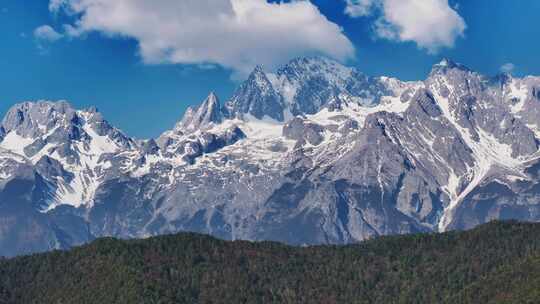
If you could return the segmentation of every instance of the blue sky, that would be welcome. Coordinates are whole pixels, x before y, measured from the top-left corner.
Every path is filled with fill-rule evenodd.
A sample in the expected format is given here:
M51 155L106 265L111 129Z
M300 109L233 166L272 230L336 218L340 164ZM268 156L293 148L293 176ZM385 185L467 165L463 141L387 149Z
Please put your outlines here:
M307 3L282 3L279 9L261 0L246 0L256 4L253 8L230 5L229 1L242 3L242 0L133 0L108 0L117 3L124 1L140 5L117 11L110 7L101 12L93 4L104 0L3 0L0 4L0 84L0 111L2 115L14 103L26 100L46 99L51 100L66 99L79 108L96 105L109 121L130 135L141 138L152 137L173 126L187 106L199 103L213 90L224 101L257 61L270 71L295 55L325 54L347 63L370 75L386 75L408 80L424 79L433 64L443 57L449 57L483 73L494 75L507 63L515 75L540 75L540 32L536 23L540 2L535 0L468 0L456 1L436 0L370 0L313 0ZM243 10L243 19L233 24L228 21L217 22L232 10ZM423 14L415 2L434 14ZM347 5L357 10L345 11ZM401 19L404 14L413 19ZM54 31L43 30L44 25ZM410 8L402 5L411 2Z

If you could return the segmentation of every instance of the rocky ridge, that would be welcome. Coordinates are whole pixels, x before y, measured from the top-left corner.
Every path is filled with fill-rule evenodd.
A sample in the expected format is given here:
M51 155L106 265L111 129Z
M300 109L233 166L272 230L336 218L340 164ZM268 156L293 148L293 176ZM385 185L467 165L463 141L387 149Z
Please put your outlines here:
M515 78L507 74L487 77L446 59L435 65L425 81L406 82L386 77L370 77L331 60L320 58L297 58L274 73L267 73L259 66L223 105L213 93L197 107L188 109L177 125L156 139L134 140L109 124L96 109L76 110L66 102L28 102L15 105L7 113L0 127L0 256L71 247L101 236L132 238L182 231L204 232L226 239L272 240L295 244L349 243L380 235L470 228L493 219L540 220L540 77Z

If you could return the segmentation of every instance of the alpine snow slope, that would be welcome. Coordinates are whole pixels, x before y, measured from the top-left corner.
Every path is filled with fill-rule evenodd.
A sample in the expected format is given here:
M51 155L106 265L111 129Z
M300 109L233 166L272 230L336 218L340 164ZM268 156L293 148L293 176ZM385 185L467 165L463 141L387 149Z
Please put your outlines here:
M66 102L39 101L16 104L7 113L0 126L0 255L13 255L71 247L102 236L138 238L181 231L202 232L226 239L271 240L300 245L355 242L380 235L467 229L494 219L540 220L540 77L514 78L509 74L487 77L446 59L435 65L425 81L411 82L385 77L371 77L327 59L314 57L295 59L274 73L267 73L259 66L223 105L213 93L199 106L188 110L174 128L155 139L135 140L109 124L96 109L76 110Z

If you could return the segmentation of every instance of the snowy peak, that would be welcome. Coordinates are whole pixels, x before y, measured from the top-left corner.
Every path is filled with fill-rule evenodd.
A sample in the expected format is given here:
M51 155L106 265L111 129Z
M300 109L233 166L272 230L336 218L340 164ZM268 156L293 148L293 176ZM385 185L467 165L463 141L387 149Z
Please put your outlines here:
M254 80L260 84L263 88L268 83L268 79L266 78L266 74L264 71L263 67L260 65L256 65L254 69L248 77L248 81L250 79Z
M57 206L62 205L82 206L91 204L96 190L103 176L103 171L110 165L110 161L119 154L136 148L137 144L119 130L108 123L96 108L92 108L85 110L76 110L67 102L38 101L21 103L16 105L9 110L2 122L2 128L6 134L0 138L0 150L8 152L23 160L31 166L29 170L34 170L39 194L31 194L37 197L33 203L42 212L53 209ZM122 170L120 165L113 170Z
M7 113L2 122L1 127L5 136L0 137L0 147L33 158L37 158L55 149L59 151L66 156L75 153L76 148L75 143L80 143L85 150L100 151L115 151L119 149L128 149L134 146L133 140L126 136L122 132L110 125L96 109L92 108L86 111L76 111L67 101L39 101L37 102L26 102L15 105ZM97 142L105 142L98 148L92 146Z
M185 115L179 123L175 128L177 130L191 132L196 130L208 128L215 124L218 124L222 122L224 118L224 116L222 108L218 98L213 91L198 107L194 108L189 107L186 111Z
M219 100L217 96L214 92L210 92L209 96L207 98L203 103L214 104L218 104L219 106Z
M6 133L13 131L26 138L34 138L45 134L58 127L66 127L77 124L77 117L76 112L70 104L64 101L55 102L45 101L40 101L35 103L27 102L17 104L10 108L7 113L2 122L2 126Z
M357 72L355 69L347 67L334 60L322 57L303 57L294 59L282 68L278 70L277 75L286 77L290 81L302 82L310 79L314 79L318 78L323 79L328 82L328 84L336 86L342 86L346 84L351 77L359 78L358 77L366 78L366 77Z
M284 98L285 103L293 115L315 114L325 107L339 108L344 100L354 100L359 106L374 106L379 104L381 97L394 95L392 88L379 78L368 77L353 68L347 67L334 60L321 57L307 57L294 59L278 71L273 82L276 89Z
M249 114L261 120L266 116L275 120L280 121L284 121L284 108L281 95L276 92L272 84L265 73L260 66L257 66L244 83L242 83L225 106L228 112L231 117L241 117L245 114Z
M445 68L450 69L455 68L464 67L463 65L456 62L448 58L444 57L445 58L442 58L440 62L437 63L432 67L437 68Z
M82 126L84 122L78 114L70 104L64 101L55 102L45 101L34 102L26 102L17 104L8 111L2 122L2 127L5 133L5 135L0 143L0 147L18 154L29 157L40 157L40 151L44 153L53 146L69 146L72 141L85 141L89 139L87 134L83 131Z
M136 147L136 144L134 140L126 135L121 131L115 127L111 125L108 121L104 119L103 115L94 108L90 108L89 110L83 111L78 112L79 116L83 118L85 123L84 132L93 137L103 137L110 141L112 146L113 146L117 149L125 150L126 149L132 149Z
M448 58L444 57L445 58L442 58L440 62L434 65L434 66L441 67L448 67L450 68L456 66L456 63Z
M434 75L441 74L445 74L451 71L472 72L469 68L464 65L460 63L458 63L447 58L443 58L439 63L434 64L430 73L430 78Z

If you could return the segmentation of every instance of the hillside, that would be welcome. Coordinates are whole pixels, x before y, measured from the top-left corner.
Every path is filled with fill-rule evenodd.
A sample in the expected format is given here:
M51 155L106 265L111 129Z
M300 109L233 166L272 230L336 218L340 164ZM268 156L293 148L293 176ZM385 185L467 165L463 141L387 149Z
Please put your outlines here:
M202 235L188 233L125 241L109 238L99 239L90 244L69 250L0 260L0 303L256 303L535 303L540 295L540 225L514 222L492 222L468 231L383 237L353 245L340 246L293 247L271 242L225 241Z

